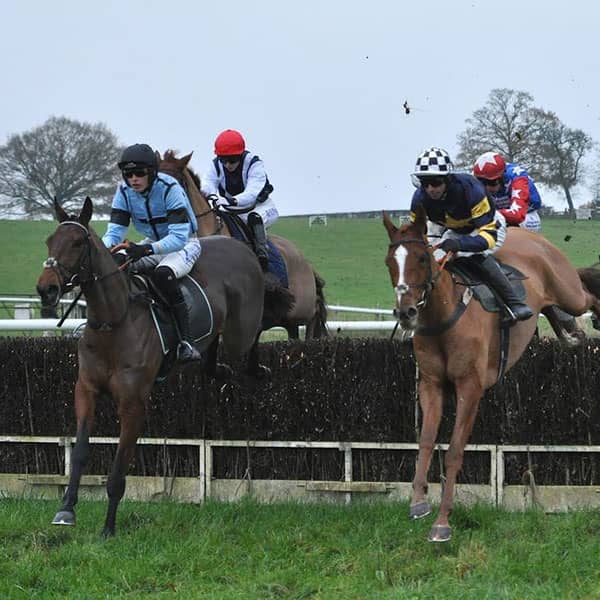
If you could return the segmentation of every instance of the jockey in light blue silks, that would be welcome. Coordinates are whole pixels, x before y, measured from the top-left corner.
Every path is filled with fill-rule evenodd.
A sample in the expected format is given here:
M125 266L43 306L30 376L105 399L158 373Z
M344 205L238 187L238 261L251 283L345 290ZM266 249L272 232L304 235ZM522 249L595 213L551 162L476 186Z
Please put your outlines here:
M180 338L177 354L179 362L200 360L200 354L194 346L190 326L188 310L177 280L190 272L201 253L201 245L196 233L196 219L189 200L184 190L174 178L164 173L159 173L157 156L148 144L135 144L125 149L118 165L123 177L123 182L119 184L112 202L110 222L102 241L110 249L124 240L131 221L136 231L146 237L138 244L130 243L126 250L127 255L136 262L137 272L149 273L170 304L178 325Z

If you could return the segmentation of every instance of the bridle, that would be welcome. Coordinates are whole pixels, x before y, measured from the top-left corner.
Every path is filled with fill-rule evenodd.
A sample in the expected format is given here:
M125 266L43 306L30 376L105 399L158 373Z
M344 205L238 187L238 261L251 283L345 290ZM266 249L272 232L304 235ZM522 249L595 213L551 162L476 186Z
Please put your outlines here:
M431 293L435 287L436 283L441 275L441 269L434 275L430 258L427 262L428 273L425 281L421 283L403 283L399 284L394 288L397 293L401 295L406 293L412 288L422 290L421 296L415 306L420 309L426 305ZM427 249L431 246L424 239L416 238L408 238L390 243L388 247L391 250L395 249L404 244L417 243L423 244ZM428 255L427 250L424 255Z
M92 247L91 236L88 228L77 221L67 221L60 222L58 227L70 225L81 228L85 234L84 238L85 244L80 253L76 263L78 266L76 272L67 267L56 258L51 256L44 261L43 268L51 269L55 274L59 283L61 293L57 298L76 287L99 282L120 272L120 268L115 264L115 269L101 275L94 273L92 263ZM93 329L110 330L122 323L127 315L129 308L129 301L124 314L117 321L109 322L98 322L88 318L88 323ZM83 292L81 290L68 307L57 326L61 326L68 315L79 300Z

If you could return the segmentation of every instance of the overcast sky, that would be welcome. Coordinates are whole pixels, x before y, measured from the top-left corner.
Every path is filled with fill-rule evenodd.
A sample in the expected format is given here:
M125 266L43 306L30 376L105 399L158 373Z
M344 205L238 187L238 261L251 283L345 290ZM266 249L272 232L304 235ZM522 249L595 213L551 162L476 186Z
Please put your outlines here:
M124 145L144 141L161 151L171 147L184 154L194 150L192 165L201 174L213 155L213 139L223 128L239 129L245 136L248 148L262 157L275 190L273 195L282 215L401 208L408 208L413 189L409 177L418 152L432 144L446 148L453 156L457 153L456 137L474 111L484 105L492 89L504 87L531 93L537 106L554 111L568 127L579 128L600 142L600 53L597 49L600 11L598 3L580 0L457 0L447 1L267 0L202 2L198 0L100 0L92 3L80 0L5 0L2 4L3 31L0 40L0 61L3 83L0 99L0 145L12 134L36 128L52 115L107 125ZM543 199L561 208L567 205L548 193ZM588 199L589 193L583 190L576 194L576 204ZM413 109L406 115L402 105L406 100Z

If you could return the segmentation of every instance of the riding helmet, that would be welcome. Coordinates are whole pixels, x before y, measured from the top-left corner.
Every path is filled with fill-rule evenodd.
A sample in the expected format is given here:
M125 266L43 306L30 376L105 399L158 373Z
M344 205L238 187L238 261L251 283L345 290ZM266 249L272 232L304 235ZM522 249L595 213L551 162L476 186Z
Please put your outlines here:
M158 169L158 163L156 155L153 149L147 144L135 144L128 147L123 151L121 158L118 164L119 169L122 170L127 168L146 167L153 169L155 173Z
M473 167L473 173L475 177L479 179L494 180L504 176L506 164L503 157L499 154L490 151L485 153L478 157Z
M234 156L241 155L245 150L245 140L239 132L235 130L227 129L219 134L216 139L214 151L217 156Z
M420 177L425 176L435 176L437 177L449 175L454 169L453 164L448 153L442 148L432 147L425 150L417 157L415 169L413 175Z

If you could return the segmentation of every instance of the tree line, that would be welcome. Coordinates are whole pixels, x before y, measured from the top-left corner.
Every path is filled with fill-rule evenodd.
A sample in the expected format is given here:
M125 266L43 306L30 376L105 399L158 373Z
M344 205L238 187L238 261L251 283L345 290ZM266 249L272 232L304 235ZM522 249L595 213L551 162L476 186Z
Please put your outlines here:
M5 145L0 147L0 216L18 216L36 218L52 215L53 198L57 197L67 211L87 195L93 196L98 213L108 213L115 186L115 165L123 148L116 135L103 124L84 123L64 117L51 116L44 124L24 133L11 135ZM535 106L533 97L526 92L502 88L492 90L484 106L478 109L467 119L465 129L457 136L459 151L456 157L456 166L469 171L478 156L487 151L500 152L508 161L523 163L537 182L562 192L570 213L574 215L573 188L584 181L585 173L584 158L595 147L592 138L580 129L571 129L554 113ZM591 173L593 204L600 207L600 170Z

